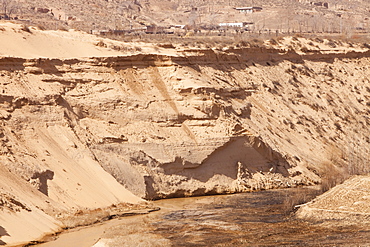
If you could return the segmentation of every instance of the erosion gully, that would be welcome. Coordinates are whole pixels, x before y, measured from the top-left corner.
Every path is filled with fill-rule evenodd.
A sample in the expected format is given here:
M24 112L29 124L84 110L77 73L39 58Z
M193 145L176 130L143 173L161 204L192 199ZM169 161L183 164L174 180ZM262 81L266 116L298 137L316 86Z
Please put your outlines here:
M51 241L37 246L42 247L76 246L80 247L94 246L98 247L105 246L339 246L370 246L370 227L366 229L354 226L334 224L313 223L297 219L291 211L292 207L291 199L303 195L308 200L317 194L317 188L295 188L289 189L272 190L230 195L169 199L153 202L162 210L145 215L133 216L113 220L97 225L72 230L61 234Z

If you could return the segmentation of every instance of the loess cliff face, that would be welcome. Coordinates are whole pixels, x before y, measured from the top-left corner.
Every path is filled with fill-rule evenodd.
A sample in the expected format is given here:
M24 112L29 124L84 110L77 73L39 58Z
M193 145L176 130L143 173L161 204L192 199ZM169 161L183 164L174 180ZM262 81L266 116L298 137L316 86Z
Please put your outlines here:
M369 51L336 52L326 53L315 51L299 54L292 50L282 50L271 48L248 48L218 51L212 50L189 50L176 55L140 55L78 59L46 59L0 58L1 176L1 192L7 200L0 204L8 210L18 211L37 210L49 224L49 230L63 225L56 217L66 211L104 207L121 202L138 203L141 198L152 199L221 193L229 193L316 184L320 182L320 174L328 168L339 171L364 171L369 152L369 132L370 88ZM18 204L15 198L23 198Z
M60 197L65 188L60 188L54 183L68 173L55 163L62 162L94 162L98 164L136 195L149 199L169 197L244 191L318 183L321 162L330 161L340 165L349 159L348 150L358 159L368 152L367 128L370 90L368 84L368 53L327 54L299 55L293 52L279 53L275 50L249 48L224 52L205 51L189 52L188 56L139 55L126 57L61 60L44 59L30 60L7 58L1 60L2 145L3 163L12 173L20 175L44 194L52 197Z

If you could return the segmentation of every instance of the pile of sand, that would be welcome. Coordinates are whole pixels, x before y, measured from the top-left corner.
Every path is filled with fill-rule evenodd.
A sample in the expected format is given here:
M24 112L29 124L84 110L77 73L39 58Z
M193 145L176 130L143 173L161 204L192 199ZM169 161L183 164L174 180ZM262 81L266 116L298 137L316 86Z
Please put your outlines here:
M322 222L332 220L338 223L347 224L369 224L370 220L370 176L356 176L337 186L308 203L300 207L300 208L297 212L297 217L305 219L309 219Z

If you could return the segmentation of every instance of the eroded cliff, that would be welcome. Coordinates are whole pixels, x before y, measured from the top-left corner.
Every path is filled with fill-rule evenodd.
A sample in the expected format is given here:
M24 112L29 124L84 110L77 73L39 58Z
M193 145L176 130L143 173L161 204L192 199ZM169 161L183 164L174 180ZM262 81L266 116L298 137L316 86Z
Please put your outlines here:
M39 58L35 59L0 57L1 155L1 193L5 195L1 217L22 222L20 214L26 215L31 210L37 211L47 223L40 224L47 227L38 232L53 231L65 226L66 213L108 207L113 204L141 202L139 198L152 199L222 193L228 193L317 184L328 168L342 172L360 171L368 160L369 140L369 53L366 49L348 52L335 50L328 52L314 50L297 53L294 49L279 49L273 46L217 50L184 50L173 55L145 54L126 56L62 59ZM10 236L14 237L15 231L4 226ZM22 239L27 240L37 237L36 234ZM9 210L18 214L8 214Z

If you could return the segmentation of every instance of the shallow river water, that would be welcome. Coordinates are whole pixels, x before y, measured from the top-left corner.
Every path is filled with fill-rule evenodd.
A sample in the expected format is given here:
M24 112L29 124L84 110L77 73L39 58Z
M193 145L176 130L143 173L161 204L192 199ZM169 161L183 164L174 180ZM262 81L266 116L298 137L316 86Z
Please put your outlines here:
M54 241L38 245L43 247L76 246L80 247L94 246L98 247L107 246L242 246L370 246L370 227L344 226L334 223L328 224L308 222L296 219L289 211L291 207L290 199L303 194L308 198L316 193L315 189L309 188L273 190L231 195L184 198L163 200L154 202L162 210L145 215L126 217L109 221L102 224L76 229L62 234Z

